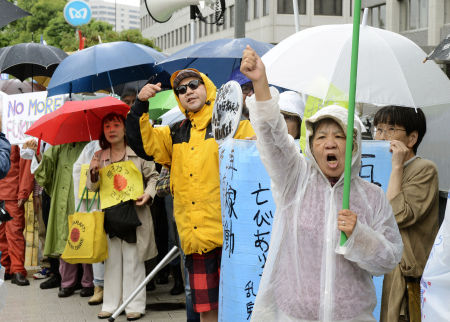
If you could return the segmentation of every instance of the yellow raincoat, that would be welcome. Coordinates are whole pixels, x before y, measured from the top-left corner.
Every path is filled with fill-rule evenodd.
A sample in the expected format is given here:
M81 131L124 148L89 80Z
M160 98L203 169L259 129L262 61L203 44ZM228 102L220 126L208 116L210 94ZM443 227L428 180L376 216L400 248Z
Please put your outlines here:
M214 139L211 124L212 113L216 94L216 88L212 81L205 75L200 73L206 88L207 94L206 103L200 111L187 113L177 98L178 104L183 114L187 115L187 119L169 126L153 128L149 122L148 103L137 100L127 118L126 125L128 144L142 157L151 156L156 162L170 167L171 174L170 181L171 191L174 198L174 214L184 254L205 253L222 246L223 235L221 217L219 169L218 145ZM234 138L242 139L253 136L254 132L248 120L242 120ZM171 82L176 76L179 72L175 72L171 78Z

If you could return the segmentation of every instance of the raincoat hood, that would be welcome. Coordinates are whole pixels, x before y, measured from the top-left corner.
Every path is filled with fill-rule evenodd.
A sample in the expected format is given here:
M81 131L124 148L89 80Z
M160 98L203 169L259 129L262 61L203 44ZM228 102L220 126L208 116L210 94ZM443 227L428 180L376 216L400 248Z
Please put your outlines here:
M347 131L348 110L338 105L330 105L321 109L312 116L305 120L306 130L306 149L305 153L317 169L322 173L313 155L310 144L310 139L313 135L313 124L325 119L331 119L340 125L346 135ZM354 127L354 134L352 160L352 177L357 176L359 173L361 161L361 146L362 142L361 137L361 122L357 116L355 116ZM342 172L341 179L344 175Z
M189 118L192 124L196 126L196 128L201 129L206 128L210 122L212 115L217 89L213 82L204 74L195 69L190 68L187 70L191 70L199 74L200 74L206 88L207 96L206 101L203 107L199 111L195 112L190 112L185 109L182 105L177 95L175 95L179 108L184 115ZM180 70L173 73L170 79L171 86L173 87L174 80L181 71Z
M360 123L355 118L356 143L352 160L351 194L349 209L357 215L357 223L345 244L341 247L339 241L341 232L338 228L338 212L342 209L343 185L343 174L334 186L320 170L312 155L309 145L313 124L322 119L329 118L334 120L345 130L347 122L347 110L338 106L325 107L306 121L306 156L299 151L298 144L287 132L286 122L280 112L278 101L279 95L276 89L271 88L271 100L257 102L254 96L247 99L252 124L258 139L256 143L262 161L271 179L271 190L276 206L267 258L252 313L251 322L273 321L300 322L322 321L357 322L375 321L372 313L377 301L372 279L372 275L382 275L392 270L400 262L402 251L402 241L390 205L381 188L358 177L361 155Z

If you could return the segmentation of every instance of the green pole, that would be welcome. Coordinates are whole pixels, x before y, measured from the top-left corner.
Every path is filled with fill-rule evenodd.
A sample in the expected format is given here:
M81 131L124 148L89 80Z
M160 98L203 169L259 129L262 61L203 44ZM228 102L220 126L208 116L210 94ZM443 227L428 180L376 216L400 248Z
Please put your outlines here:
M350 84L349 92L348 115L345 162L344 182L343 201L342 209L349 209L350 188L351 178L351 168L352 156L353 138L354 116L356 92L357 73L358 61L359 40L360 26L361 0L354 0L353 27L352 50L351 61ZM347 240L345 233L341 231L340 246L344 245Z

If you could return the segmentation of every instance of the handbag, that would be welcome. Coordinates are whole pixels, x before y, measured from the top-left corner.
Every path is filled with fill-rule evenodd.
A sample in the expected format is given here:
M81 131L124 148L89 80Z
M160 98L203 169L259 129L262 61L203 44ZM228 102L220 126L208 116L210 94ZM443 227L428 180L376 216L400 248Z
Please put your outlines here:
M87 188L85 188L75 213L68 216L69 233L66 245L61 257L65 261L71 264L85 263L88 264L102 262L108 258L108 251L106 234L104 228L104 213L101 211L90 211L96 200L99 208L99 202L98 193L96 192L90 204L87 198ZM86 205L86 212L78 212L85 197Z
M117 237L129 243L136 243L136 228L142 224L138 217L134 204L134 200L129 200L104 209L105 213L105 218L104 227L110 238Z

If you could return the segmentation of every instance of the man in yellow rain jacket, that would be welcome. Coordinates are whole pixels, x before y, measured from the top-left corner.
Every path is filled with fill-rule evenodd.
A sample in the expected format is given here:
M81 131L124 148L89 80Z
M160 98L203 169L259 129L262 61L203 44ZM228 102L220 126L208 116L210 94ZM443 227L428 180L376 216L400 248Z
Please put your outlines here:
M186 265L188 269L194 310L200 313L202 321L217 321L220 259L223 235L221 217L218 146L214 139L211 124L212 113L216 94L216 87L207 76L194 69L185 69L173 73L170 80L180 109L187 119L169 126L153 128L149 122L148 107L148 100L161 90L160 84L147 84L141 91L127 118L126 127L128 144L141 156L150 156L158 163L168 166L171 172L170 185L174 201L174 214L183 250L186 255ZM253 136L254 132L248 120L242 120L234 137L240 139Z

